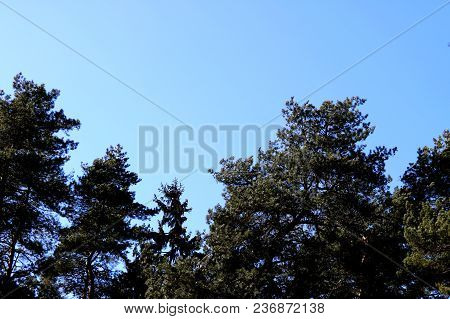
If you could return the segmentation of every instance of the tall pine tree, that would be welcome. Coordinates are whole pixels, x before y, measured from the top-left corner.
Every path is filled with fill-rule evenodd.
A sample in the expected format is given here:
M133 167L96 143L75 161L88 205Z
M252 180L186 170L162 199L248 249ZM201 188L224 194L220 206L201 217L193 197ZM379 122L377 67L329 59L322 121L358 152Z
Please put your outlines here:
M130 224L130 219L134 217L141 217L149 211L142 205L135 201L135 195L131 188L139 182L138 175L128 170L128 159L120 146L108 148L105 157L94 160L92 165L83 165L83 174L73 186L75 199L72 209L71 226L61 232L61 242L56 252L59 281L65 294L83 298L98 298L107 297L107 292L113 280L120 272L117 267L120 262L127 260L127 253L134 238L133 229Z
M80 121L66 117L62 110L56 108L55 103L59 93L58 89L47 91L44 85L39 85L26 79L20 74L14 78L13 86L14 92L12 97L0 92L0 265L0 296L13 297L34 297L36 293L33 288L35 282L39 280L39 263L53 250L59 227L58 214L63 214L69 195L68 178L62 168L69 158L69 151L75 149L77 144L66 136L71 130L79 128Z
M409 282L409 289L418 297L448 296L450 292L449 270L450 260L450 132L446 131L435 140L433 147L424 147L419 149L417 160L409 166L402 178L403 186L395 193L395 202L398 210L404 214L404 234L409 248L408 253L404 260L405 265L418 276Z
M210 231L207 241L208 264L211 293L223 298L290 298L335 297L345 298L362 297L389 297L402 295L396 274L397 266L376 252L373 248L383 250L394 258L398 258L398 245L390 240L398 240L399 228L398 219L388 210L390 196L388 188L389 177L385 175L385 162L394 151L381 146L367 152L364 142L374 129L359 109L365 101L357 97L336 102L326 101L318 108L309 103L300 105L291 98L283 111L287 126L280 130L277 138L267 151L260 151L256 162L251 158L235 160L233 158L222 161L222 169L214 174L215 178L225 185L224 197L225 205L219 205L209 213Z

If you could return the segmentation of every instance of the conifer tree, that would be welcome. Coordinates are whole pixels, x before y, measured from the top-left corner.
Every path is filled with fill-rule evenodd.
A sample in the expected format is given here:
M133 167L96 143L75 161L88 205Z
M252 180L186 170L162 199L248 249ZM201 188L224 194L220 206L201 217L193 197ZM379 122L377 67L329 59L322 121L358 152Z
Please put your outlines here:
M107 292L113 280L119 273L117 269L118 263L127 260L127 253L134 238L133 229L130 224L130 218L144 216L148 211L145 207L135 201L135 195L131 188L139 182L138 175L128 170L128 159L120 146L108 148L104 157L94 160L91 165L83 164L83 174L73 186L75 200L72 209L71 226L61 231L61 242L56 252L56 257L58 261L57 268L60 277L59 281L65 294L83 298L96 298L107 297Z
M144 299L148 288L146 282L146 266L157 262L152 258L161 251L154 249L154 239L155 233L149 225L150 219L148 219L158 213L156 209L148 209L145 218L141 218L141 225L133 227L133 237L134 237L132 254L125 261L125 267L126 271L115 278L106 293L110 298L119 299Z
M409 247L408 254L404 260L405 265L421 279L413 278L410 282L410 289L414 291L418 297L448 296L450 292L449 272L450 258L450 132L446 131L434 140L434 147L424 147L419 149L417 160L409 166L402 178L403 186L395 193L395 200L397 207L404 215L404 235Z
M151 243L146 245L143 252L145 260L145 270L147 278L147 287L146 298L192 298L200 294L199 290L202 283L200 279L201 275L198 268L199 260L202 256L199 252L201 237L198 233L196 236L191 237L184 224L187 219L186 214L192 210L188 206L188 200L181 200L184 189L182 185L176 179L169 185L162 185L160 189L161 197L155 196L154 200L157 205L157 209L162 215L158 231L153 234Z
M47 90L43 84L40 85L26 79L19 73L14 79L13 85L14 93L12 97L0 90L0 266L0 296L9 297L34 297L36 292L33 284L39 281L39 262L53 250L59 227L58 215L63 215L69 195L68 177L63 170L63 166L69 158L68 152L76 148L77 143L66 137L71 130L79 128L80 121L66 117L64 111L56 108L55 103L59 94L58 90Z
M162 196L158 198L156 195L154 201L157 205L158 211L162 213L162 218L159 224L159 235L156 243L160 245L163 250L166 249L164 253L172 264L176 259L190 256L198 247L198 237L189 238L190 237L184 224L187 219L186 214L192 211L192 209L188 207L188 200L182 201L181 197L184 191L184 187L175 179L170 185L162 185L160 189ZM165 230L167 227L167 233Z
M128 158L120 145L108 148L104 156L82 166L82 175L74 182L62 169L77 144L67 136L71 130L79 129L80 121L68 117L54 106L59 93L27 80L20 74L14 78L12 97L0 90L0 297L33 298L298 298L347 298L448 297L450 290L449 275L450 201L450 132L446 131L434 141L434 146L420 148L416 162L409 165L402 178L403 185L392 195L389 190L390 177L385 173L385 163L396 150L381 146L368 150L364 143L375 130L360 109L366 100L355 97L336 102L326 101L316 107L308 102L302 105L291 98L283 111L286 124L265 152L260 150L256 157L223 160L221 170L212 173L216 180L224 185L224 202L208 212L209 234L191 236L185 224L191 210L187 199L183 199L184 187L176 180L160 187L158 196L154 196L155 209L150 209L137 202L132 188L140 181L137 175L129 170ZM160 213L160 219L156 230L151 228L149 218ZM68 224L61 228L61 217L67 218ZM137 218L144 223L133 223Z
M210 283L210 291L223 298L296 298L329 297L351 298L356 297L384 297L401 295L396 274L397 266L378 254L372 247L380 246L394 258L398 258L398 246L396 242L389 245L390 240L397 240L399 221L388 209L390 196L388 189L389 177L385 175L385 162L394 151L381 146L366 152L364 142L374 129L359 109L365 100L356 97L337 102L325 101L319 108L309 103L301 105L290 99L283 111L287 126L280 130L277 138L266 151L260 151L256 162L253 158L223 160L221 171L214 173L215 178L225 186L224 196L225 205L219 205L209 213L210 233L207 238L207 251Z

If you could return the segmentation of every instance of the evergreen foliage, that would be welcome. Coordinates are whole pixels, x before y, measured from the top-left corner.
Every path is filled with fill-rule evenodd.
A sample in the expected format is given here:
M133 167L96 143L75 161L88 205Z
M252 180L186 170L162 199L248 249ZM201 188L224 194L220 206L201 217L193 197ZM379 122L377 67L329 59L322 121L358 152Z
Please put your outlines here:
M390 178L385 171L386 161L397 151L383 146L368 149L365 142L375 129L361 109L365 101L357 97L334 102L326 101L317 107L310 103L300 104L291 97L282 112L286 123L265 151L260 150L256 157L223 159L219 171L212 172L214 178L224 186L223 203L208 211L209 232L192 235L185 226L191 212L188 200L183 197L184 188L177 180L161 186L151 208L136 201L133 189L140 181L138 175L130 170L127 155L120 145L108 148L103 156L83 165L81 176L75 178L65 173L63 167L78 144L69 138L69 133L80 126L79 120L68 118L55 104L59 92L25 79L20 73L14 79L12 97L0 90L0 296L10 298L357 298L447 298L450 292L449 273L449 252L450 132L446 131L434 141L434 146L419 148L417 161L406 168L401 184L392 195L389 189Z
M450 136L450 131L445 131L442 135L435 139L433 147L425 147L418 150L417 161L409 166L402 179L403 185L394 196L399 209L404 213L404 235L409 247L407 255L404 260L404 264L423 280L415 280L410 283L417 291L418 296L448 296L450 292L449 272L450 259Z
M146 208L135 201L135 194L130 188L139 182L138 176L128 170L128 160L120 145L107 149L105 156L96 160L90 165L83 164L83 174L73 186L74 202L71 208L71 226L61 231L61 241L55 253L60 282L64 292L82 298L98 298L105 297L105 291L111 284L111 279L116 276L118 263L127 260L127 252L134 238L133 229L130 224L131 218L145 215Z
M201 274L198 268L199 261L202 255L199 251L201 242L201 234L191 237L184 224L187 219L186 214L192 211L188 206L188 200L182 200L182 196L184 189L182 185L175 179L170 185L163 185L159 189L161 196L154 199L158 210L162 215L158 231L153 237L153 245L149 245L145 251L147 259L145 267L148 288L146 294L146 298L193 298L198 297L199 292L197 288L200 283L197 279Z
M285 128L279 131L277 140L264 152L260 152L256 164L253 158L224 160L220 171L213 174L217 180L225 185L225 206L217 206L209 215L211 229L207 243L211 253L209 267L214 271L212 285L219 296L257 298L292 298L329 297L333 298L374 297L391 297L400 295L396 283L396 266L370 248L375 247L386 251L398 227L389 210L388 178L385 174L385 162L396 150L379 147L366 152L364 142L374 129L358 109L365 101L356 97L334 103L326 100L319 108L309 103L301 105L290 99L283 113L287 123ZM394 246L388 248L394 252L399 249Z
M52 250L56 242L60 225L57 216L65 214L65 208L70 195L70 190L67 183L68 179L62 168L69 159L68 152L76 148L77 144L66 136L70 131L79 128L80 121L66 117L63 111L56 108L55 103L60 91L54 90L47 91L44 85L38 85L19 74L14 78L13 85L14 92L12 97L0 90L0 266L0 294L9 297L34 297L35 283L38 279L40 264Z

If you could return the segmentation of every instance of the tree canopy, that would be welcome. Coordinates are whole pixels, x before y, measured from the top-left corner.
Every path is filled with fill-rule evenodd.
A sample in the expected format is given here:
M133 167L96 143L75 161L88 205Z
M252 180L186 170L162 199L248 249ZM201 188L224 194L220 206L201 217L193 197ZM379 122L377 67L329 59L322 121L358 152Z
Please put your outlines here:
M78 120L68 118L61 109L57 109L55 103L59 93L58 89L47 91L44 85L38 85L19 74L14 78L13 85L14 92L12 97L0 90L0 256L1 260L0 279L0 295L7 294L11 296L22 297L34 295L33 281L37 280L40 265L48 256L55 244L59 227L57 215L64 215L67 202L70 196L68 177L63 170L63 166L69 159L68 153L76 148L77 143L65 136L72 130L78 129L80 124Z
M301 105L290 99L283 112L287 124L266 152L260 151L258 158L232 159L222 160L222 169L214 174L217 180L225 185L225 205L217 207L209 213L211 229L207 242L211 256L210 261L214 274L212 283L219 295L230 297L266 298L355 297L396 296L399 292L391 287L396 268L387 263L370 246L381 245L391 237L390 229L383 229L384 224L392 226L392 214L388 211L389 199L388 187L389 177L384 173L385 162L395 151L381 146L366 152L364 142L374 129L359 109L365 101L357 97L334 103L326 100L319 108L309 103ZM226 280L233 281L225 285Z
M404 215L404 235L408 245L407 255L404 261L406 267L410 268L421 280L414 279L410 284L418 290L420 296L449 295L450 291L449 273L450 259L450 139L450 131L445 131L442 135L435 139L432 147L424 147L419 149L417 159L415 163L410 164L402 178L403 186L395 193L395 200L399 209Z
M207 215L209 231L192 234L185 225L191 215L201 213L192 209L179 180L162 185L146 204L138 202L133 189L141 180L131 169L127 155L120 145L109 147L104 155L82 166L80 177L66 174L63 169L77 145L68 134L80 127L80 122L67 116L55 105L59 92L25 79L20 73L14 78L12 96L0 91L0 296L7 298L446 298L449 294L449 219L450 132L446 131L434 140L434 145L420 148L416 160L407 167L399 186L390 192L391 179L386 171L386 161L395 155L396 149L383 146L368 148L365 143L375 129L363 111L364 99L354 97L339 101L325 101L317 106L310 103L299 104L291 97L282 112L286 123L266 150L261 150L253 157L222 159L220 170L211 172L216 181L223 185L223 202L210 209Z

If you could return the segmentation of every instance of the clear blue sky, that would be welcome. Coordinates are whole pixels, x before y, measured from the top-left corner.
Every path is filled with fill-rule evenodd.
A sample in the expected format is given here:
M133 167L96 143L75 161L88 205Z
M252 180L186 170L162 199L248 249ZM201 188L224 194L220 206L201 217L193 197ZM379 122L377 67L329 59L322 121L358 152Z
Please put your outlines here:
M204 124L262 124L279 114L285 100L292 96L301 98L441 5L444 0L410 1L138 1L43 1L0 0L0 87L10 92L12 77L20 71L28 78L62 90L58 104L68 115L81 119L82 129L72 136L80 143L66 169L77 171L81 162L90 162L112 144L121 143L129 154L133 171L138 171L138 125L178 125L176 121L106 75L41 31L3 6L2 1L174 114L185 122L197 127ZM377 128L369 141L370 146L381 144L399 147L397 155L389 161L388 172L396 183L409 162L414 161L417 147L433 143L431 139L450 126L450 4L443 9L337 79L312 96L310 100L318 105L324 99L334 100L356 95L368 99L365 110ZM196 173L185 180L186 194L193 209L189 224L191 229L204 229L206 211L221 201L221 187L208 174ZM175 174L140 174L142 181L136 189L138 201L150 201L160 182L169 182Z

